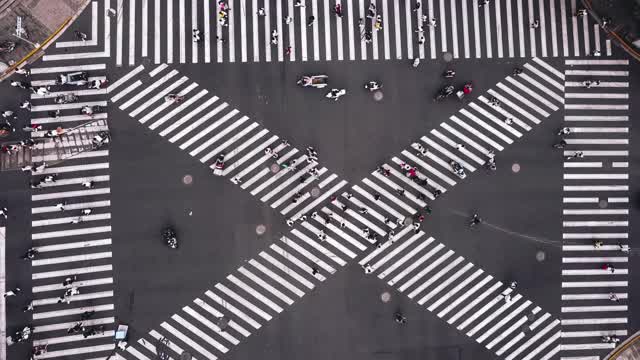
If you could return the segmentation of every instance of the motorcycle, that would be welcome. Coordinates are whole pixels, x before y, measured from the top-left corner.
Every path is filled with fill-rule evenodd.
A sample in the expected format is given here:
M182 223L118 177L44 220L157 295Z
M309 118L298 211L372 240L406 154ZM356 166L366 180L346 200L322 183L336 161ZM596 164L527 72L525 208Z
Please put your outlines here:
M373 91L378 90L382 88L382 84L379 84L375 81L370 81L364 85L364 88L370 91Z
M64 95L60 95L56 96L55 101L55 103L59 104L63 104L72 103L78 101L78 96L77 96L74 94L62 94Z
M346 90L344 89L333 89L328 93L326 94L326 98L329 98L335 100L333 101L338 101L338 99L342 96L346 94Z
M466 178L466 174L463 167L457 162L453 160L450 161L450 165L452 168L454 173L461 179L462 179Z
M163 239L169 247L173 249L177 249L178 245L177 237L176 236L176 232L170 227L166 227L162 232Z
M438 101L450 96L451 95L452 95L454 91L454 87L453 85L449 85L441 89L441 90L435 98L436 101Z
M453 78L455 76L456 72L453 70L448 70L444 72L443 75L446 78Z
M102 111L102 107L97 105L95 106L85 106L81 108L81 112L82 114L91 116L95 113L101 112Z
M110 136L108 132L106 131L102 131L95 135L92 139L92 143L95 149L97 149L110 142Z
M567 135L571 133L571 131L569 127L564 127L560 129L559 130L557 134L558 135Z
M304 76L297 81L297 85L304 87L325 88L328 84L328 76L326 75L313 75L311 76Z

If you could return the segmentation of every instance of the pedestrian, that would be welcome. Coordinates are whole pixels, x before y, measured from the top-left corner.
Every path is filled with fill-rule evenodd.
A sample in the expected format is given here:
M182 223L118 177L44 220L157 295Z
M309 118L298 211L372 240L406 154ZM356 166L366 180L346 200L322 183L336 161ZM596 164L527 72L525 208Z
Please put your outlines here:
M315 16L311 15L310 17L309 15L307 22L307 26L310 26L314 24L315 20Z
M465 145L460 143L459 143L455 145L456 150L461 151L464 149L465 149Z
M474 214L470 222L469 226L472 227L481 223L483 221L479 218L478 214Z
M405 194L405 190L401 188L397 188L396 191L396 193L400 196L404 196Z
M603 244L603 241L601 240L595 240L593 245L595 249L599 249Z
M413 11L416 12L421 8L421 2L419 1L417 1L413 7Z
M504 297L506 303L509 303L511 300L511 295L509 294L505 294Z
M80 30L74 30L75 37L84 42L87 40L87 34L79 31Z
M3 297L8 297L15 296L22 291L21 290L19 287L14 288L16 289L10 290L8 291L3 294Z
M364 37L364 39L365 43L371 43L373 38L371 30L365 30Z
M507 125L512 125L513 121L514 120L510 117L506 117L504 120L504 123Z
M200 42L201 40L200 34L200 30L196 28L194 29L192 29L192 34L193 42Z
M17 81L13 81L9 84L14 87L18 87L23 89L27 89L29 85L28 83L24 82Z
M1 208L0 209L0 215L4 217L6 220L8 217L8 209L5 207Z
M286 15L285 22L287 24L289 24L293 22L293 16L289 15L287 17Z
M614 264L606 263L604 265L603 263L602 269L608 271L612 273L612 274L615 273L615 267L612 265Z
M304 0L295 0L294 8L295 7L305 7L305 5L303 1Z
M574 16L578 17L582 17L587 15L587 10L585 9L578 9L575 15Z
M83 182L80 184L86 188L90 189L94 188L95 184L94 181L88 180Z
M83 323L81 322L76 322L74 325L67 330L67 333L70 334L81 332L83 328Z
M336 3L334 7L334 11L336 15L336 16L341 18L343 15L341 4L339 2L337 3Z
M372 19L376 16L376 7L374 3L370 3L367 12L367 16L365 17Z
M217 41L223 44L226 43L226 39L222 36L218 36L218 34L216 37Z
M373 269L369 263L367 263L367 264L363 266L363 267L365 274L369 274L373 272Z
M417 57L413 59L412 66L415 68L417 68L420 63L420 59L421 58Z
M420 223L418 222L413 222L414 233L417 234L420 232Z
M512 281L509 286L510 289L515 290L517 287L517 281Z
M316 266L312 266L311 268L312 272L312 276L313 274L314 276L318 274L318 268Z
M539 28L539 20L537 19L535 19L530 25L531 28L535 29Z
M418 45L420 45L424 44L426 40L424 36L423 35L419 35L418 41Z
M35 93L39 95L46 95L50 93L50 86L42 86L35 89Z
M68 277L63 280L62 286L64 287L68 287L72 285L75 281L77 278L76 274L71 277Z
M378 31L382 29L382 16L378 14L377 16L376 14L376 20L374 24L374 28Z
M82 321L90 319L95 313L95 310L87 310L89 311L85 311L82 313L80 318Z
M33 300L31 301L23 308L23 312L27 312L35 310L34 309Z
M31 103L27 100L23 101L20 105L20 108L23 109L31 110Z
M52 174L54 175L48 175L44 177L43 181L46 183L52 183L56 181L56 178L57 174Z
M64 211L65 210L66 202L61 202L63 203L59 203L54 206L61 211Z
M84 208L81 212L81 214L86 216L87 215L91 214L92 210L93 209L87 208L85 210Z
M289 54L290 56L292 52L292 48L291 46L287 46L285 50L285 55L289 56Z
M624 253L628 253L630 252L630 248L629 245L624 245L620 243L618 243L619 250Z
M358 22L359 28L361 33L363 33L365 26L364 18L359 18Z
M431 18L428 23L428 26L433 28L437 27L437 22L435 18Z
M490 0L481 0L480 4L479 2L479 7L484 7L482 6L488 5L490 4Z
M274 29L271 34L271 42L273 45L277 45L278 43L278 34L277 30Z
M262 17L266 16L266 12L264 8L265 7L261 7L260 9L259 7L257 14Z
M25 68L20 68L15 71L18 74L25 75L23 76L27 77L31 75L31 71L29 69Z
M592 54L591 55L595 57L601 56L601 54L600 50L596 49L592 52Z
M406 324L406 320L407 321L406 317L401 314L403 313L397 312L394 315L394 319L397 323L402 324Z
M362 207L361 209L360 207L359 213L365 215L368 213L368 209L364 207Z
M619 297L614 293L609 293L609 300L615 302L619 302Z
M327 237L326 233L321 229L317 235L320 241L325 241Z
M60 303L65 302L70 305L71 299L72 297L76 295L81 294L80 293L77 287L73 287L68 289L67 289L63 295L58 299L57 303Z
M70 222L70 224L77 224L83 221L83 217L81 216L77 216L79 217L74 217Z
M380 194L376 193L373 195L374 200L380 200Z
M419 24L417 30L413 31L419 34L423 34L424 32L424 30L422 26L420 25Z

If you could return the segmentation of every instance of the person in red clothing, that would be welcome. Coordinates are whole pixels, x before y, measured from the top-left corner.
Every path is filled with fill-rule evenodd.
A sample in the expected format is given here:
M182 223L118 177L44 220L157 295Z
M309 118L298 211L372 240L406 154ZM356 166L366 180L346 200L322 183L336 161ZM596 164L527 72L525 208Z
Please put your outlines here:
M469 94L473 91L473 87L471 83L469 83L464 85L463 90L464 94Z

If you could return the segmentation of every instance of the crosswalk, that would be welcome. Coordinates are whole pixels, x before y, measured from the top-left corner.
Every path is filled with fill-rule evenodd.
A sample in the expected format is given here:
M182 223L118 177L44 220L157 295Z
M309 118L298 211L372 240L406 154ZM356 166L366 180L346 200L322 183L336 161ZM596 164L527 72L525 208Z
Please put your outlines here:
M92 2L92 39L71 54L67 49L79 42L66 42L49 51L42 60L49 61L110 57L113 47L117 66L134 66L147 57L155 63L208 63L245 62L394 60L420 58L436 59L445 53L459 59L544 57L575 57L589 55L612 56L611 42L597 23L587 16L575 16L580 6L578 0L493 0L490 5L480 6L478 0L425 0L421 3L414 0L346 0L302 1L300 6L292 0L227 0L228 10L221 10L220 5L207 0L103 0ZM98 45L97 23L104 21L104 50L94 51L89 45ZM370 4L375 5L375 14L381 16L381 24L378 30L375 17L367 17ZM194 28L200 30L201 42L191 41ZM343 16L338 17L334 10L337 3L341 5ZM115 10L112 17L107 9ZM258 14L264 9L264 17Z
M37 163L45 162L49 165L44 170L32 175L32 184L39 184L32 189L31 245L39 253L32 262L33 324L35 328L33 346L47 346L47 352L38 359L94 359L105 358L114 352L115 346L113 339L115 323L114 288L113 279L110 198L109 149L105 146L97 150L83 152L61 162L57 156L45 154L31 159ZM40 66L31 69L31 86L50 86L50 93L45 95L31 94L31 124L43 125L43 131L31 132L33 138L42 136L45 131L59 128L63 131L89 122L93 132L108 130L107 113L97 113L92 116L80 114L80 109L86 105L106 106L106 89L88 90L81 88L71 90L68 86L55 85L56 74L88 70L91 74L91 79L105 79L106 64L95 64L52 67ZM78 101L68 104L58 104L54 102L55 95L73 93L78 96ZM95 334L85 337L82 332L67 332L80 321L86 330L95 330ZM80 292L60 301L71 288ZM45 176L54 176L54 182L42 182ZM90 145L92 139L88 136L83 141ZM67 279L76 279L70 284L62 284Z
M591 359L602 359L611 348L601 342L601 336L627 337L627 329L629 262L628 254L629 244L629 85L628 60L565 60L565 108L564 125L571 130L571 135L565 135L566 147L563 154L570 158L577 152L583 153L584 157L565 160L564 165L563 199L562 318L562 355L568 357L587 356ZM593 81L591 88L585 88L583 81ZM607 264L612 264L613 270L606 269Z
M209 289L120 354L123 358L150 359L163 354L175 357L186 351L198 358L214 359L221 357L331 276L361 255L360 264L381 278L394 274L388 285L397 286L432 311L440 307L441 318L450 313L447 321L493 350L511 359L550 358L559 351L559 321L503 286L463 259L425 235L419 228L420 215L428 215L428 202L452 189L461 180L452 168L450 160L456 161L469 173L485 167L492 153L499 153L564 105L564 74L539 58L534 58L519 76L510 76L470 102L456 114L376 170L361 182L345 189L347 183L304 154L257 124L225 102L163 63L150 70L140 65L107 88L111 100L131 117L214 170L217 156L225 153L225 168L219 173L286 216L292 227L291 231ZM171 92L185 97L181 103L167 102L163 97ZM462 288L481 297L455 296ZM445 308L440 306L448 299L458 299ZM461 277L466 271L474 277Z

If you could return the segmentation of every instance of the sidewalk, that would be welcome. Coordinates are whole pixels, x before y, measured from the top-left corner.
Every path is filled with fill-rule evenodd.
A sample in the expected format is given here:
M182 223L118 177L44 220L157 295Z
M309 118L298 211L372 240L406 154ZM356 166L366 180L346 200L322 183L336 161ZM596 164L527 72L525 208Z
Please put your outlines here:
M601 24L603 19L609 19L609 24L606 28L605 32L607 37L613 39L611 41L637 60L640 61L640 1L590 0L581 0L583 7L589 10L591 17Z
M43 52L76 18L92 0L0 0L0 45L6 41L11 41L16 43L15 49L8 53L0 53L0 81L12 73L14 69L22 65L33 61L43 54ZM16 32L18 17L22 18L22 27L26 32L26 36L22 35L23 40L17 37Z
M611 353L605 360L636 360L640 359L640 332L638 332L633 335L626 341L620 346Z

